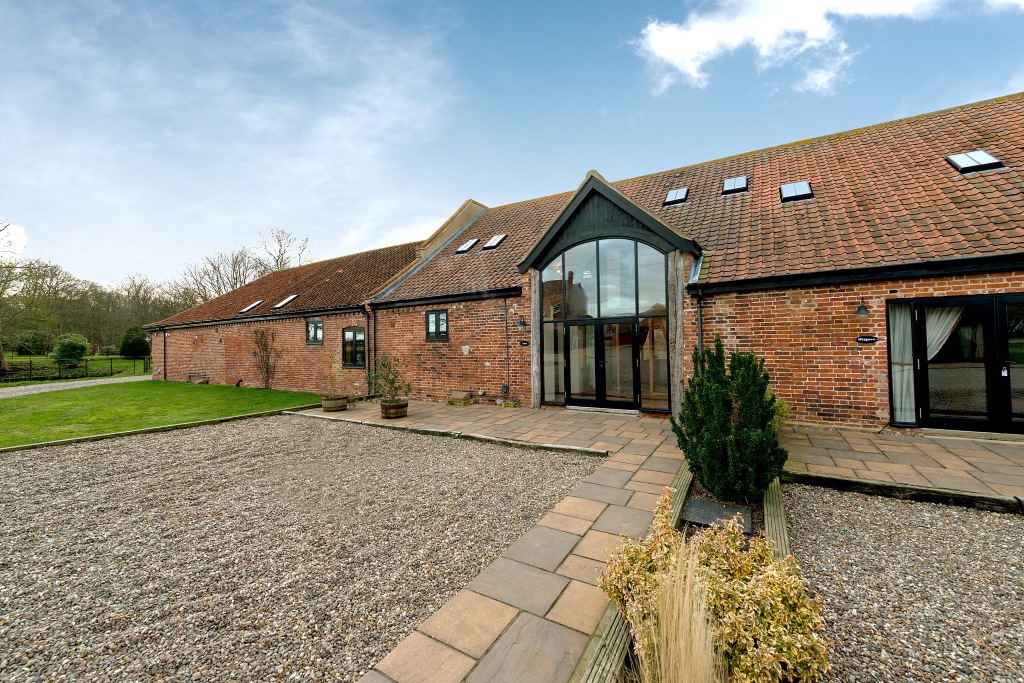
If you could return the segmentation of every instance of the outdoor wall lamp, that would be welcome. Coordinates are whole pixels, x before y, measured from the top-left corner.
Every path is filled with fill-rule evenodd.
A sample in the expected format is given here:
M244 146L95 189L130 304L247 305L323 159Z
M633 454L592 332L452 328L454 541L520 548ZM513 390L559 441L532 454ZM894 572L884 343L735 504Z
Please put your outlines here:
M523 315L519 315L519 318L515 326L520 330L525 330L528 326L524 319Z
M857 309L855 314L858 316L866 316L870 314L866 306L864 297L862 297L860 304Z

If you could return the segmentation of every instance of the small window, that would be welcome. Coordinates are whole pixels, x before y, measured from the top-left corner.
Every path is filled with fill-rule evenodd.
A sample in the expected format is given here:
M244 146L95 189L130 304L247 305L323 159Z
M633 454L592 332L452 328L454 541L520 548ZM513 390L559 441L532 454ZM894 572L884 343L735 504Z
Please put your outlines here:
M494 236L481 248L484 250L492 250L498 247L507 236L507 234L499 234Z
M308 320L306 323L306 343L312 345L323 344L323 324L322 320Z
M787 202L813 198L813 193L808 181L800 181L798 182L784 184L780 186L780 194L782 202Z
M365 330L361 327L348 327L343 330L343 344L342 353L343 367L365 367Z
M982 150L976 150L974 151L955 154L945 157L946 161L959 171L963 173L980 171L1003 167L1003 163L998 159Z
M272 309L278 309L283 307L295 299L299 295L295 294L292 294L273 306Z
M731 194L745 192L747 191L747 176L740 176L726 179L723 184L722 195L726 195Z
M426 339L434 341L448 340L447 310L439 310L437 311L428 311L426 314Z
M456 251L457 254L462 254L467 252L480 241L478 240L480 239L474 238L462 244Z
M673 205L682 203L686 201L688 196L688 187L682 187L669 191L663 203L663 206Z
M244 313L248 312L261 304L264 300L261 299L254 302L245 307L246 308L241 309L240 313Z

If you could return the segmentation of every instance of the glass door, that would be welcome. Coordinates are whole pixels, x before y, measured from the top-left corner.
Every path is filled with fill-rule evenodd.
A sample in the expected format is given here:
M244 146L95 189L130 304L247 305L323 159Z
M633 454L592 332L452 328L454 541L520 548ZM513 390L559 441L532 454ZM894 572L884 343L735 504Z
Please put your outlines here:
M1004 406L1003 415L1005 421L1009 422L1011 431L1024 431L1024 296L1007 296L1000 299L999 328L1005 341L999 365L999 381L1003 397L1000 403Z
M597 405L598 393L598 365L596 337L597 325L593 323L567 324L566 364L568 371L566 402L577 405Z
M605 322L602 326L603 346L600 367L603 383L603 394L600 404L607 407L636 408L638 403L636 392L636 376L637 364L636 323L631 321Z
M914 311L918 330L916 355L920 362L919 380L922 384L918 394L924 396L922 422L930 426L970 429L983 429L994 416L990 399L993 392L993 331L991 299L980 300L945 299L933 302L920 302Z

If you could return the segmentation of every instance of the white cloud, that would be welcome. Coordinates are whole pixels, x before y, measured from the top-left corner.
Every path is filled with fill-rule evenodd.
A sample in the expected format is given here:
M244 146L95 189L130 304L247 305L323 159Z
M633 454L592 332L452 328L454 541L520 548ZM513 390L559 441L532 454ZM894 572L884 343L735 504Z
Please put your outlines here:
M803 67L805 76L793 86L796 90L831 93L855 56L841 37L835 20L901 18L920 20L933 16L942 5L953 4L950 0L719 0L715 8L708 11L694 11L681 23L653 19L645 27L637 44L638 51L657 72L656 91L663 91L680 80L701 89L711 81L706 66L717 58L745 47L756 50L758 67L763 69L794 62ZM984 5L995 11L1016 7L1024 9L1024 0L984 0Z

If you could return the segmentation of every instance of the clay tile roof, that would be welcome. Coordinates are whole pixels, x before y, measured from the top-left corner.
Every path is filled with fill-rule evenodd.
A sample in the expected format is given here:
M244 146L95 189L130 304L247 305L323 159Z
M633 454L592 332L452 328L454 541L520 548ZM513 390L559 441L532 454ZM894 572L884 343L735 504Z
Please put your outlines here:
M698 243L706 250L701 282L721 282L782 275L793 275L958 258L1024 252L1024 94L1019 94L612 183L614 187L681 235ZM571 192L488 209L435 255L380 299L390 301L500 289L521 284L515 268L571 199ZM983 149L1001 160L1006 168L963 175L944 160L948 154ZM782 204L778 191L783 182L809 181L815 198ZM723 179L747 175L748 192L721 196ZM661 205L670 189L689 187L687 202L666 207ZM501 232L510 235L497 250L486 252L480 248L490 237ZM465 254L454 254L457 247L475 236L481 241Z
M159 322L151 324L147 327L225 320L240 320L270 315L321 311L360 305L369 299L416 260L418 243L408 243L349 255L274 272L221 296ZM279 310L271 307L293 294L299 295ZM264 301L244 314L239 311L258 300Z

